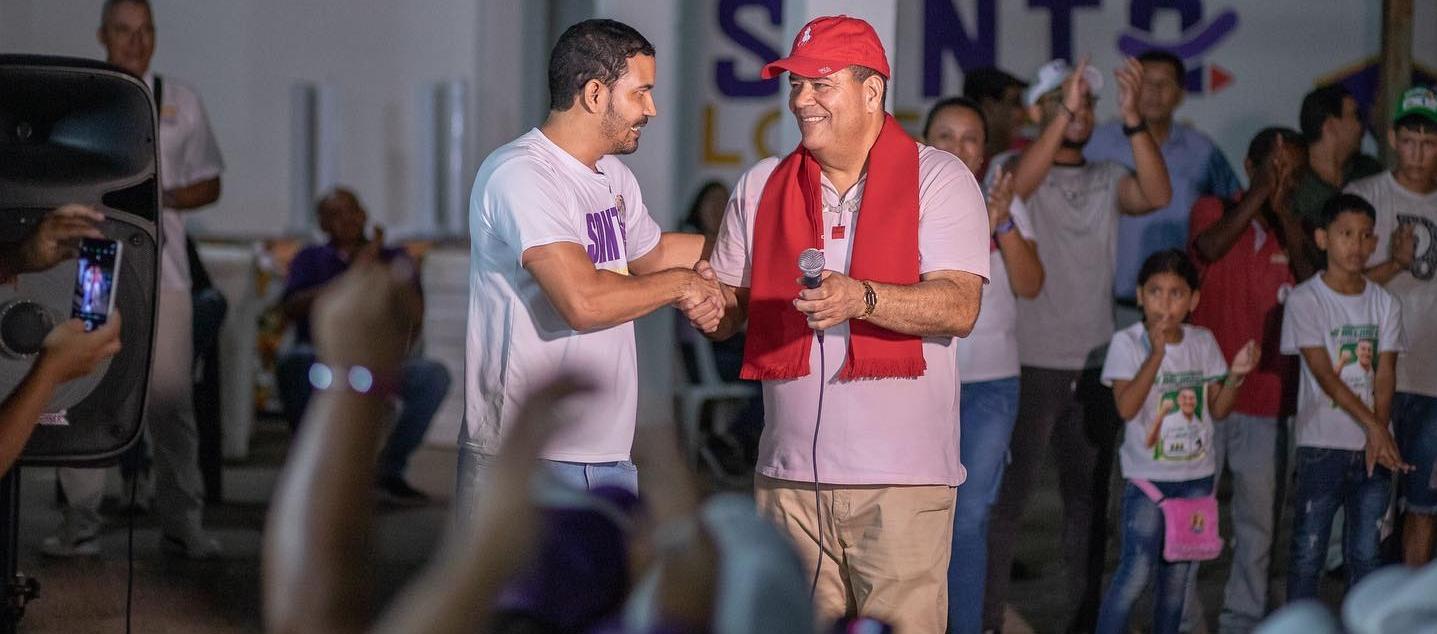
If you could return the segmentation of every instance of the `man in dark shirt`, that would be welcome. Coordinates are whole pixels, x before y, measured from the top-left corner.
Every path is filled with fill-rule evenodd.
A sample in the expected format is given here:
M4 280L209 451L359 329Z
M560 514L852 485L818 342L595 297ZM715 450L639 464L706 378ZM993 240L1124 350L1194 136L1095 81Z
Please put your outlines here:
M1300 118L1301 132L1308 146L1308 168L1299 179L1293 203L1293 210L1310 229L1320 224L1319 215L1327 200L1338 193L1350 182L1382 172L1384 168L1376 158L1360 153L1363 126L1356 99L1341 84L1317 88L1306 95L1301 103Z
M296 255L290 266L282 302L285 315L295 323L295 347L277 363L276 373L285 415L292 428L298 425L313 389L311 374L315 361L310 325L310 314L316 298L354 263L376 259L383 262L408 262L415 287L419 287L418 269L402 249L383 247L383 228L376 226L373 240L365 237L367 214L356 195L348 189L336 188L319 202L317 209L320 227L330 240L326 244L309 246ZM441 363L421 358L412 352L397 376L391 378L392 387L401 405L392 431L381 455L376 487L391 502L418 504L427 503L427 496L410 486L403 477L408 458L421 443L434 415L448 391L451 376ZM422 300L415 305L420 314L414 315L411 323L422 323ZM418 329L411 333L411 342L418 340ZM380 382L387 377L376 377Z

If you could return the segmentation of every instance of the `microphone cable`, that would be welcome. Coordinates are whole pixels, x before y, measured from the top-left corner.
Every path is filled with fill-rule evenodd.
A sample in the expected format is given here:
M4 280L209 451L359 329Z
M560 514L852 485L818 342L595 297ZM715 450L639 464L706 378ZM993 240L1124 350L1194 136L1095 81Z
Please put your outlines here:
M821 329L816 332L820 359L819 368L820 386L811 451L811 461L815 502L815 531L817 538L817 559L810 589L810 602L815 599L817 585L824 557L823 544L823 516L820 489L817 454L819 431L822 416L824 395L827 380L826 369L826 355L823 347L824 333Z
M135 511L138 482L141 476L138 471L130 481L130 499L127 511L127 574L126 589L125 630L126 634L131 634L132 628L134 577L134 545Z

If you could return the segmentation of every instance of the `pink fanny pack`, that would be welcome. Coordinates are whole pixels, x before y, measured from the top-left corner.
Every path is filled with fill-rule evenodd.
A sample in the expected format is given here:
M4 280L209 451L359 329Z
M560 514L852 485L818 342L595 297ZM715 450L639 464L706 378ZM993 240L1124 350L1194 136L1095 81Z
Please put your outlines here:
M1164 518L1164 559L1171 562L1215 560L1221 553L1224 545L1219 533L1217 500L1213 494L1197 498L1166 498L1149 480L1133 479L1129 481L1136 486L1162 510Z

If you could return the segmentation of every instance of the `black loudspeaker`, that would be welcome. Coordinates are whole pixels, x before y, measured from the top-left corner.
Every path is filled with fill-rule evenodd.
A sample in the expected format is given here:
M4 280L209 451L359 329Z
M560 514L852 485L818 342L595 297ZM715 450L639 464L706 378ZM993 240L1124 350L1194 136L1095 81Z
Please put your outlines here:
M42 56L0 55L0 242L16 242L30 233L50 210L70 201L91 205L107 216L100 231L123 244L115 305L122 315L122 351L90 376L61 385L22 455L22 464L83 466L109 464L138 439L144 411L153 345L161 236L156 108L149 88L139 79L118 68L91 60ZM49 328L69 318L77 264L72 259L46 271L21 275L15 284L0 286L0 391L10 393L29 369Z

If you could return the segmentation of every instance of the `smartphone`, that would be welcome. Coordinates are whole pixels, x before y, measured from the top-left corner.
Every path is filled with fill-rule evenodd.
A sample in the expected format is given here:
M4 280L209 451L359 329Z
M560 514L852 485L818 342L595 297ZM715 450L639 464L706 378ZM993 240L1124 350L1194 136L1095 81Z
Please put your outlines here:
M101 240L85 238L80 245L72 305L72 317L80 319L85 323L85 330L90 331L103 325L114 308L118 279L117 273L122 253L122 244L114 240Z

